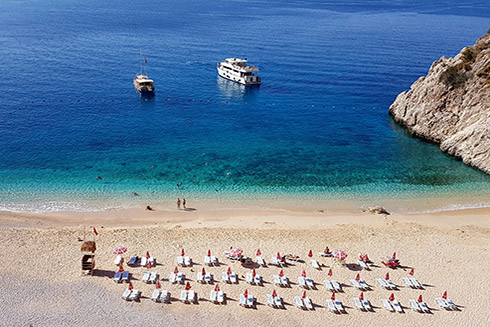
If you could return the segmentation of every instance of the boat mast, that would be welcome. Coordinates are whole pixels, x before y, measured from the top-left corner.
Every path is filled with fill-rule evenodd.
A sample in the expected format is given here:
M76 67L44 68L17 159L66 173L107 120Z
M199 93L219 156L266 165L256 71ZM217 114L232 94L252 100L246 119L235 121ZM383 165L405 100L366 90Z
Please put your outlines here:
M142 51L140 46L140 75L142 75L142 65L143 67L142 60Z

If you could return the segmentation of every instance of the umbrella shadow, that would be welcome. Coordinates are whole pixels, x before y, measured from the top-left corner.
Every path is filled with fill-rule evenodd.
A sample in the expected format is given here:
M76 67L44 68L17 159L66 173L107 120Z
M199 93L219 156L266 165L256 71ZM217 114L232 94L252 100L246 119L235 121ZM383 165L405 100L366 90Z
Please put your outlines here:
M116 272L112 271L112 270L94 269L93 270L93 275L91 276L100 277L104 277L113 278Z
M356 264L346 264L346 266L349 270L354 271L361 271L362 269L362 267L360 265Z

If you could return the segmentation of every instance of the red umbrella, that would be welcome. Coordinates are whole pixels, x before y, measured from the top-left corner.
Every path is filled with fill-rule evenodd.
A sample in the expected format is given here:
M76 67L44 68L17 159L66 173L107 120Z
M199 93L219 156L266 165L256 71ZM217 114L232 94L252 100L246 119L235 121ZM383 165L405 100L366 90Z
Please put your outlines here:
M184 249L182 249L181 254L181 256L184 256L185 254Z
M277 252L277 259L280 259L281 257L279 252Z
M115 254L119 255L125 253L127 250L127 248L123 246L119 246L121 247L116 247L113 251L112 253Z
M335 298L335 292L333 292L331 297L331 301L332 299L334 302Z
M386 273L385 280L389 280L390 279L389 274L390 273Z
M261 252L259 248L256 253L256 256L260 256L261 254Z
M447 299L447 292L446 290L442 296L443 299Z
M329 269L328 276L330 276L331 278L332 274L332 269Z
M255 267L252 272L252 276L255 277L256 276L256 272Z
M360 274L357 274L356 278L354 279L357 281L361 280L360 279Z
M159 280L157 280L156 285L156 289L161 289L161 285Z
M420 303L421 302L423 302L422 295L420 295L417 301Z
M230 250L228 254L230 255L228 256L235 257L239 257L241 254L242 256L243 250L239 248L234 248Z
M244 297L247 298L248 298L248 291L246 288L244 292Z
M412 276L414 275L414 269L412 268L409 274Z
M129 282L129 284L128 289L131 290L133 289L133 286L131 282Z
M302 277L306 277L306 273L304 269L302 272Z
M152 267L152 263L150 262L149 261L147 265L147 269L153 268Z
M392 260L395 260L396 258L396 252L394 252L392 258Z
M272 293L272 297L277 297L277 294L275 288Z
M179 270L178 271L178 267L175 267L174 272L174 274L178 274Z
M394 293L392 293L389 298L390 301L394 301L395 297L394 298Z
M364 292L361 292L359 298L362 302L364 298L363 293Z
M347 255L344 251L340 250L336 250L332 253L334 257L335 258L341 260L342 260L346 259Z
M208 257L211 256L211 252L209 248L208 251L207 255Z
M150 257L150 255L148 251L146 253L146 258L149 259Z
M119 272L122 272L120 273L124 272L124 269L122 265L123 264L119 265Z
M219 285L217 284L215 288L215 291L218 292L220 291Z
M205 275L206 273L204 266L202 269L202 275Z
M306 298L306 291L304 291L302 297L303 299Z
M232 271L231 272L231 267L228 267L227 274L230 275L231 275Z
M284 275L282 268L279 274L279 277L283 277Z
M367 254L365 254L365 260L366 262L370 260L369 259Z
M190 290L191 288L190 282L187 282L185 289L186 290Z
M310 259L313 255L312 250L310 250L308 254L308 257L310 257Z

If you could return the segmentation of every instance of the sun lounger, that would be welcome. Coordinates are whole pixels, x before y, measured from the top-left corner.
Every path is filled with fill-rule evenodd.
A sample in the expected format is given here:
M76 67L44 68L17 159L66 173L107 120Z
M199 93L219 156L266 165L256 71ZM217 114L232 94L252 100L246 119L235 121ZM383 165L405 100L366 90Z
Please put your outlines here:
M332 256L332 253L331 252L325 253L327 252L319 252L318 254L323 257L328 257Z
M170 292L167 290L162 290L160 297L160 302L167 303L171 302L170 301Z
M188 295L186 290L182 290L181 293L180 297L180 301L185 302L187 302L187 295Z
M269 264L274 265L279 267L282 266L281 260L276 257L272 257L271 259L271 263Z
M330 312L337 313L338 313L338 310L336 306L335 305L334 301L330 299L328 299L326 300L327 306Z
M145 267L147 265L148 261L146 257L144 255L142 258L141 256L140 265L141 267Z
M123 299L127 301L129 300L129 296L131 295L131 290L127 289L123 292L122 296L122 300Z
M134 288L131 292L130 297L129 295L129 300L132 301L138 301L140 298L141 292L139 290L135 289Z
M410 299L409 302L411 307L413 311L420 312L420 313L423 312L421 307L419 305L414 299Z
M254 278L254 283L257 285L262 285L262 277L260 275L256 274L256 276Z
M256 263L261 266L265 266L265 263L261 256L257 256L256 259Z
M412 277L411 279L410 277L410 280L412 284L415 288L423 289L423 286L418 282L416 278Z
M391 289L391 286L386 282L387 281L381 278L377 278L376 280L379 284L382 287L386 289Z
M274 299L275 306L278 308L282 308L284 307L283 302L280 296L276 296Z
M214 303L217 303L217 292L215 290L211 290L210 295L210 301Z
M243 306L247 306L247 302L245 297L244 294L240 294L239 297L239 305Z
M119 255L115 258L114 263L117 267L118 266L122 263L122 259L123 260L121 255Z
M274 275L273 277L273 281L275 285L282 286L281 280L279 276L278 275Z
M122 274L121 281L124 282L129 282L129 271L124 271Z
M253 307L255 303L255 298L253 296L249 295L249 297L247 299L247 306L249 307Z
M152 266L155 266L156 262L157 261L153 258L155 257L151 257L147 260L147 264L150 263L151 263Z
M185 275L183 273L179 272L180 273L176 274L176 281L179 283L183 284L185 280Z
M271 294L267 294L267 305L270 306L275 307L275 304L274 299Z
M342 292L342 288L340 284L339 285L338 281L334 280L331 280L331 283L333 287L336 292Z
M160 297L161 291L159 289L155 289L152 295L151 300L155 302L160 302Z
M184 262L185 266L190 266L192 265L192 261L190 257L189 256L185 256L184 258Z
M211 264L214 265L218 265L218 260L215 256L211 256Z
M228 273L224 271L223 273L222 271L222 282L226 283L230 283L230 281Z
M403 280L405 282L406 286L411 288L415 288L415 285L413 285L410 278L404 277Z
M452 301L449 299L443 299L448 306L453 310L459 310L459 307L458 309L457 305L454 304L453 301Z
M289 286L289 281L287 277L283 276L281 279L281 285L284 287L289 287L290 285Z
M309 289L314 289L315 287L315 285L312 279L308 277L306 277L305 280L306 284Z
M308 310L314 310L313 304L312 304L311 300L307 297L306 296L303 300L303 301L305 305Z
M177 264L180 266L184 266L184 257L182 256L178 256L177 259Z
M197 275L196 281L200 283L204 283L204 274L203 276L202 272L198 272Z
M252 275L253 274L249 272L247 273L246 274L246 282L250 284L253 284L254 283L254 279Z
M363 305L366 310L371 311L372 311L372 308L370 302L368 300L364 299L362 302Z
M385 280L385 282L388 286L390 289L397 289L397 286L390 280Z
M362 268L366 270L370 270L370 269L366 262L363 261L359 259L358 262L358 263L361 267Z
M365 310L365 308L361 302L359 298L355 297L357 298L353 298L353 302L354 302L356 309L363 311Z
M211 260L210 256L205 256L204 261L205 264L209 266L211 266Z
M360 284L357 280L353 279L350 280L350 281L353 286L359 290L364 290L364 287L360 285Z
M235 273L231 273L233 274L230 274L230 281L232 284L236 284L238 283L238 279L236 274Z
M384 307L387 311L394 312L394 310L390 302L386 299L383 299L381 300Z
M122 280L121 281L122 275L122 273L118 271L117 271L114 276L113 279L114 282L120 283Z
M319 264L317 260L313 259L311 259L311 263L313 267L314 268L319 270L321 269Z
M145 283L149 283L150 273L149 271L145 271L143 275L142 280Z
M294 299L296 307L300 309L306 309L306 307L303 302L302 298L299 296L295 296Z
M213 283L213 277L211 273L210 272L206 272L205 276L204 277L205 282L211 284Z
M370 286L363 280L361 279L357 282L360 284L364 291L365 290L369 290L370 288Z
M426 302L418 302L419 306L421 307L422 311L426 313L430 313L430 309L429 308L425 303Z
M395 311L399 313L403 313L403 309L400 304L397 300L393 300L392 302L391 300L391 303Z
M177 283L176 277L176 273L175 275L172 271L169 276L169 282L172 283Z
M340 311L340 313L345 311L345 310L341 302L337 300L335 300L334 303L336 308L339 313Z
M132 256L127 264L129 266L135 266L137 264L138 258L137 256L133 256L133 258Z
M221 304L224 304L225 296L224 292L222 291L218 291L217 294L217 302Z
M305 278L301 276L298 277L298 282L299 286L304 288L306 289L308 288L306 284Z
M335 291L335 290L332 285L330 281L331 280L324 280L324 285L325 285L327 290L329 291L333 291L331 292Z
M155 272L151 272L149 280L150 283L156 283L157 279L158 281L159 275Z

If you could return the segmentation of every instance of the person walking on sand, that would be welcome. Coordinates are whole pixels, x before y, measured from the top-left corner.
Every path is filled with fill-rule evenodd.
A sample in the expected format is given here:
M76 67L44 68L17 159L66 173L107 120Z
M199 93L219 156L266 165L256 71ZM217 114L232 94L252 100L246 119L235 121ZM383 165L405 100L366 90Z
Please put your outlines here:
M186 207L186 200L184 197L183 202L183 208L185 211Z
M177 201L177 208L180 210L181 205L181 201L179 197Z

